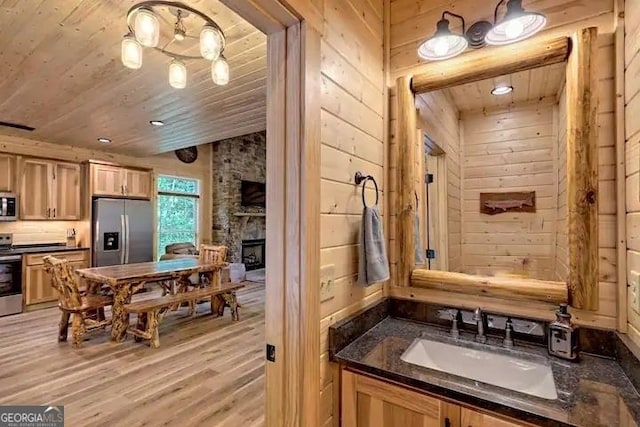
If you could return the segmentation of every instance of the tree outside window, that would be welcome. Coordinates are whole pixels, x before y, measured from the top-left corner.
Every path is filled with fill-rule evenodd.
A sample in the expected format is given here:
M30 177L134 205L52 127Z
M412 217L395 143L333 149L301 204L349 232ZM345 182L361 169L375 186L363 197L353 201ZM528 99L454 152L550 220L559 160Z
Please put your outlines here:
M158 208L157 253L159 257L165 253L165 248L168 244L188 242L198 245L198 216L199 188L199 181L194 179L160 175L157 180L158 200L157 198Z

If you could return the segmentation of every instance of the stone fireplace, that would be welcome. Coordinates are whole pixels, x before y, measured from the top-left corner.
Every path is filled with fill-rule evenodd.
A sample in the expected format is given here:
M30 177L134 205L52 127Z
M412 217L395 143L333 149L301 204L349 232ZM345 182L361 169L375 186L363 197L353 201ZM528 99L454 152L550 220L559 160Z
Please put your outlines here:
M212 191L213 227L212 231L213 243L226 245L229 249L229 261L235 263L244 263L243 242L264 240L266 236L266 212L265 208L242 206L242 198L241 189L242 181L250 181L262 183L266 183L266 132L264 131L212 143L212 168L213 180ZM262 249L262 261L264 264L264 243Z
M242 240L242 263L244 263L247 271L265 268L265 247L266 239L254 239L250 240Z

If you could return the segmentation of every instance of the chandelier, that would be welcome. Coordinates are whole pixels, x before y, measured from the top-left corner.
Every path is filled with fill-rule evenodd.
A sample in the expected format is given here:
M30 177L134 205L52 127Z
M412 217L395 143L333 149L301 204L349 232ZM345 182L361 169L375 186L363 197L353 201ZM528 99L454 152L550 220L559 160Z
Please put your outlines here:
M219 85L226 85L229 81L229 66L223 53L226 41L223 31L213 20L203 13L180 2L154 0L139 3L130 8L127 14L126 19L129 32L123 37L121 45L121 59L124 66L133 69L141 69L143 56L143 47L152 48L171 58L169 66L169 83L173 88L181 89L187 86L187 69L185 63L194 60L206 60L211 61L211 74L213 82ZM166 9L175 21L173 25L172 37L160 47L161 23L172 25L160 12ZM178 45L195 39L199 41L199 55L191 55L179 54L175 50ZM184 21L193 18L203 22L198 37L188 34Z

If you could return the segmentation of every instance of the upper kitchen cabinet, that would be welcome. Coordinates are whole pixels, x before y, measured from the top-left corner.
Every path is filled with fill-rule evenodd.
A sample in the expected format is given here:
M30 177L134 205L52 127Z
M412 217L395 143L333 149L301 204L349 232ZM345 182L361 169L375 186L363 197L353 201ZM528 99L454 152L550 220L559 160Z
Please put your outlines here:
M24 220L81 220L80 175L80 165L76 164L37 159L24 159L21 164L20 218Z
M15 164L16 160L15 156L6 154L0 154L0 192L14 192L14 184Z
M97 163L91 163L90 176L92 192L90 193L94 196L103 196L126 197L146 199L150 199L152 194L151 189L152 176L150 171Z

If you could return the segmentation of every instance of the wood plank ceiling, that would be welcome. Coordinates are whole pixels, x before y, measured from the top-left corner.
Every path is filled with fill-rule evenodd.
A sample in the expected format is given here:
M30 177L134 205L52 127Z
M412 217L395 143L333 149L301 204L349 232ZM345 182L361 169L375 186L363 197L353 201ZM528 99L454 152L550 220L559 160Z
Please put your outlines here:
M457 109L461 112L510 107L525 102L544 102L555 99L564 84L566 63L561 63L520 72L453 87L447 90ZM509 94L497 96L491 94L492 89L498 86L513 86L513 91Z
M168 67L171 59L151 48L144 48L142 69L132 70L123 66L120 59L120 41L127 31L125 15L136 0L68 0L62 1L40 0L0 0L0 121L16 123L36 127L36 131L28 132L0 126L0 135L9 135L93 149L106 149L126 154L146 155L159 153L266 129L266 36L217 0L189 0L188 4L213 18L223 30L227 38L225 53L230 66L231 80L227 86L217 86L211 81L210 63L204 59L187 61L188 81L186 89L173 89L168 82ZM191 55L199 54L197 39L188 39L175 51ZM162 16L166 18L160 44L169 40L173 30L172 16L166 11ZM189 17L184 21L189 35L198 36L202 21ZM149 125L149 120L163 120L166 126L158 127ZM107 145L97 142L98 137L109 137L113 142Z

